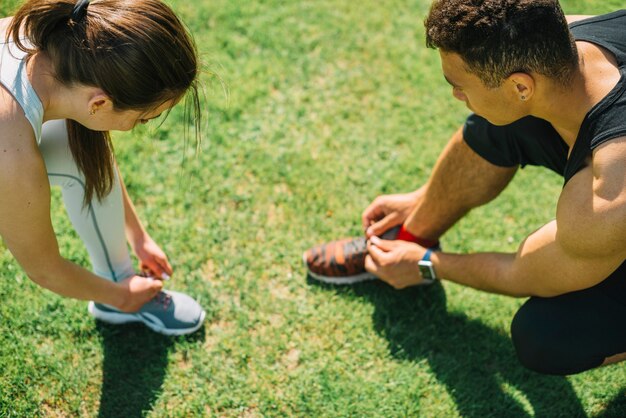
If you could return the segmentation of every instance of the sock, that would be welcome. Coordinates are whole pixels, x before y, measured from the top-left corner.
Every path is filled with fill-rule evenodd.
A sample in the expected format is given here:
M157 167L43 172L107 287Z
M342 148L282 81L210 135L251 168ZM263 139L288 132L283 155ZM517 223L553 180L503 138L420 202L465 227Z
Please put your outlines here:
M402 225L395 239L400 240L416 243L421 246L426 248L430 248L439 246L439 240L431 240L415 236L406 229L404 225Z

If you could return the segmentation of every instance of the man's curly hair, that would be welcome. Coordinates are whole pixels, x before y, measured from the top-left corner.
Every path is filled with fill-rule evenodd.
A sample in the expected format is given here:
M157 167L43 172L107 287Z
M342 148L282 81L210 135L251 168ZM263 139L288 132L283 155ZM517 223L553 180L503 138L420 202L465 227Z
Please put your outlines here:
M479 77L486 86L492 88L498 87L511 74L515 72L537 73L551 78L563 85L568 84L578 65L578 56L576 47L558 0L435 0L425 21L427 47L437 48L445 52L458 54L467 65L467 70Z

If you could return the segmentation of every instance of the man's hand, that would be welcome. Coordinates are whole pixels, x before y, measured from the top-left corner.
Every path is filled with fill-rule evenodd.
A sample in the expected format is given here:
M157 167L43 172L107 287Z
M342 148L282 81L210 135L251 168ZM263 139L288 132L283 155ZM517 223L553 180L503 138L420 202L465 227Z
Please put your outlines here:
M149 235L145 234L144 235L141 240L135 243L132 247L140 262L140 268L146 275L162 279L169 279L173 272L172 268L168 260L167 256L164 252Z
M403 194L382 195L376 198L364 211L362 215L362 224L368 238L381 235L386 231L404 222L412 212L421 193L421 189L414 192Z
M422 258L426 251L426 249L416 244L398 240L393 241L383 240L374 236L368 241L368 250L369 254L366 258L365 263L366 270L375 275L393 287L399 289L420 284L423 280L419 270L418 263Z
M147 278L140 276L132 276L118 283L124 288L126 295L124 299L116 308L117 308L125 312L135 312L141 308L146 303L156 296L163 286L162 280Z

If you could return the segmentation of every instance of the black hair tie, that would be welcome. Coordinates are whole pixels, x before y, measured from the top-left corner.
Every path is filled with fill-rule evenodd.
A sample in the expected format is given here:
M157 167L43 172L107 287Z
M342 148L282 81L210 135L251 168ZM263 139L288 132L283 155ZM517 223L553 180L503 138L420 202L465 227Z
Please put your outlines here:
M90 0L78 0L73 9L71 15L71 19L75 22L79 22L86 15L87 9L88 4L89 6Z

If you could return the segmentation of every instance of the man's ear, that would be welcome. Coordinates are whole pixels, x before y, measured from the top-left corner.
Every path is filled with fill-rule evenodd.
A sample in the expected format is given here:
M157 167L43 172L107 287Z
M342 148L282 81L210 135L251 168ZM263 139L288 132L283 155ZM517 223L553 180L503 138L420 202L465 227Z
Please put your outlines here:
M525 101L529 100L533 97L535 90L535 80L533 76L527 73L521 72L511 74L506 81L507 85L511 87L511 93L515 96L521 101Z

